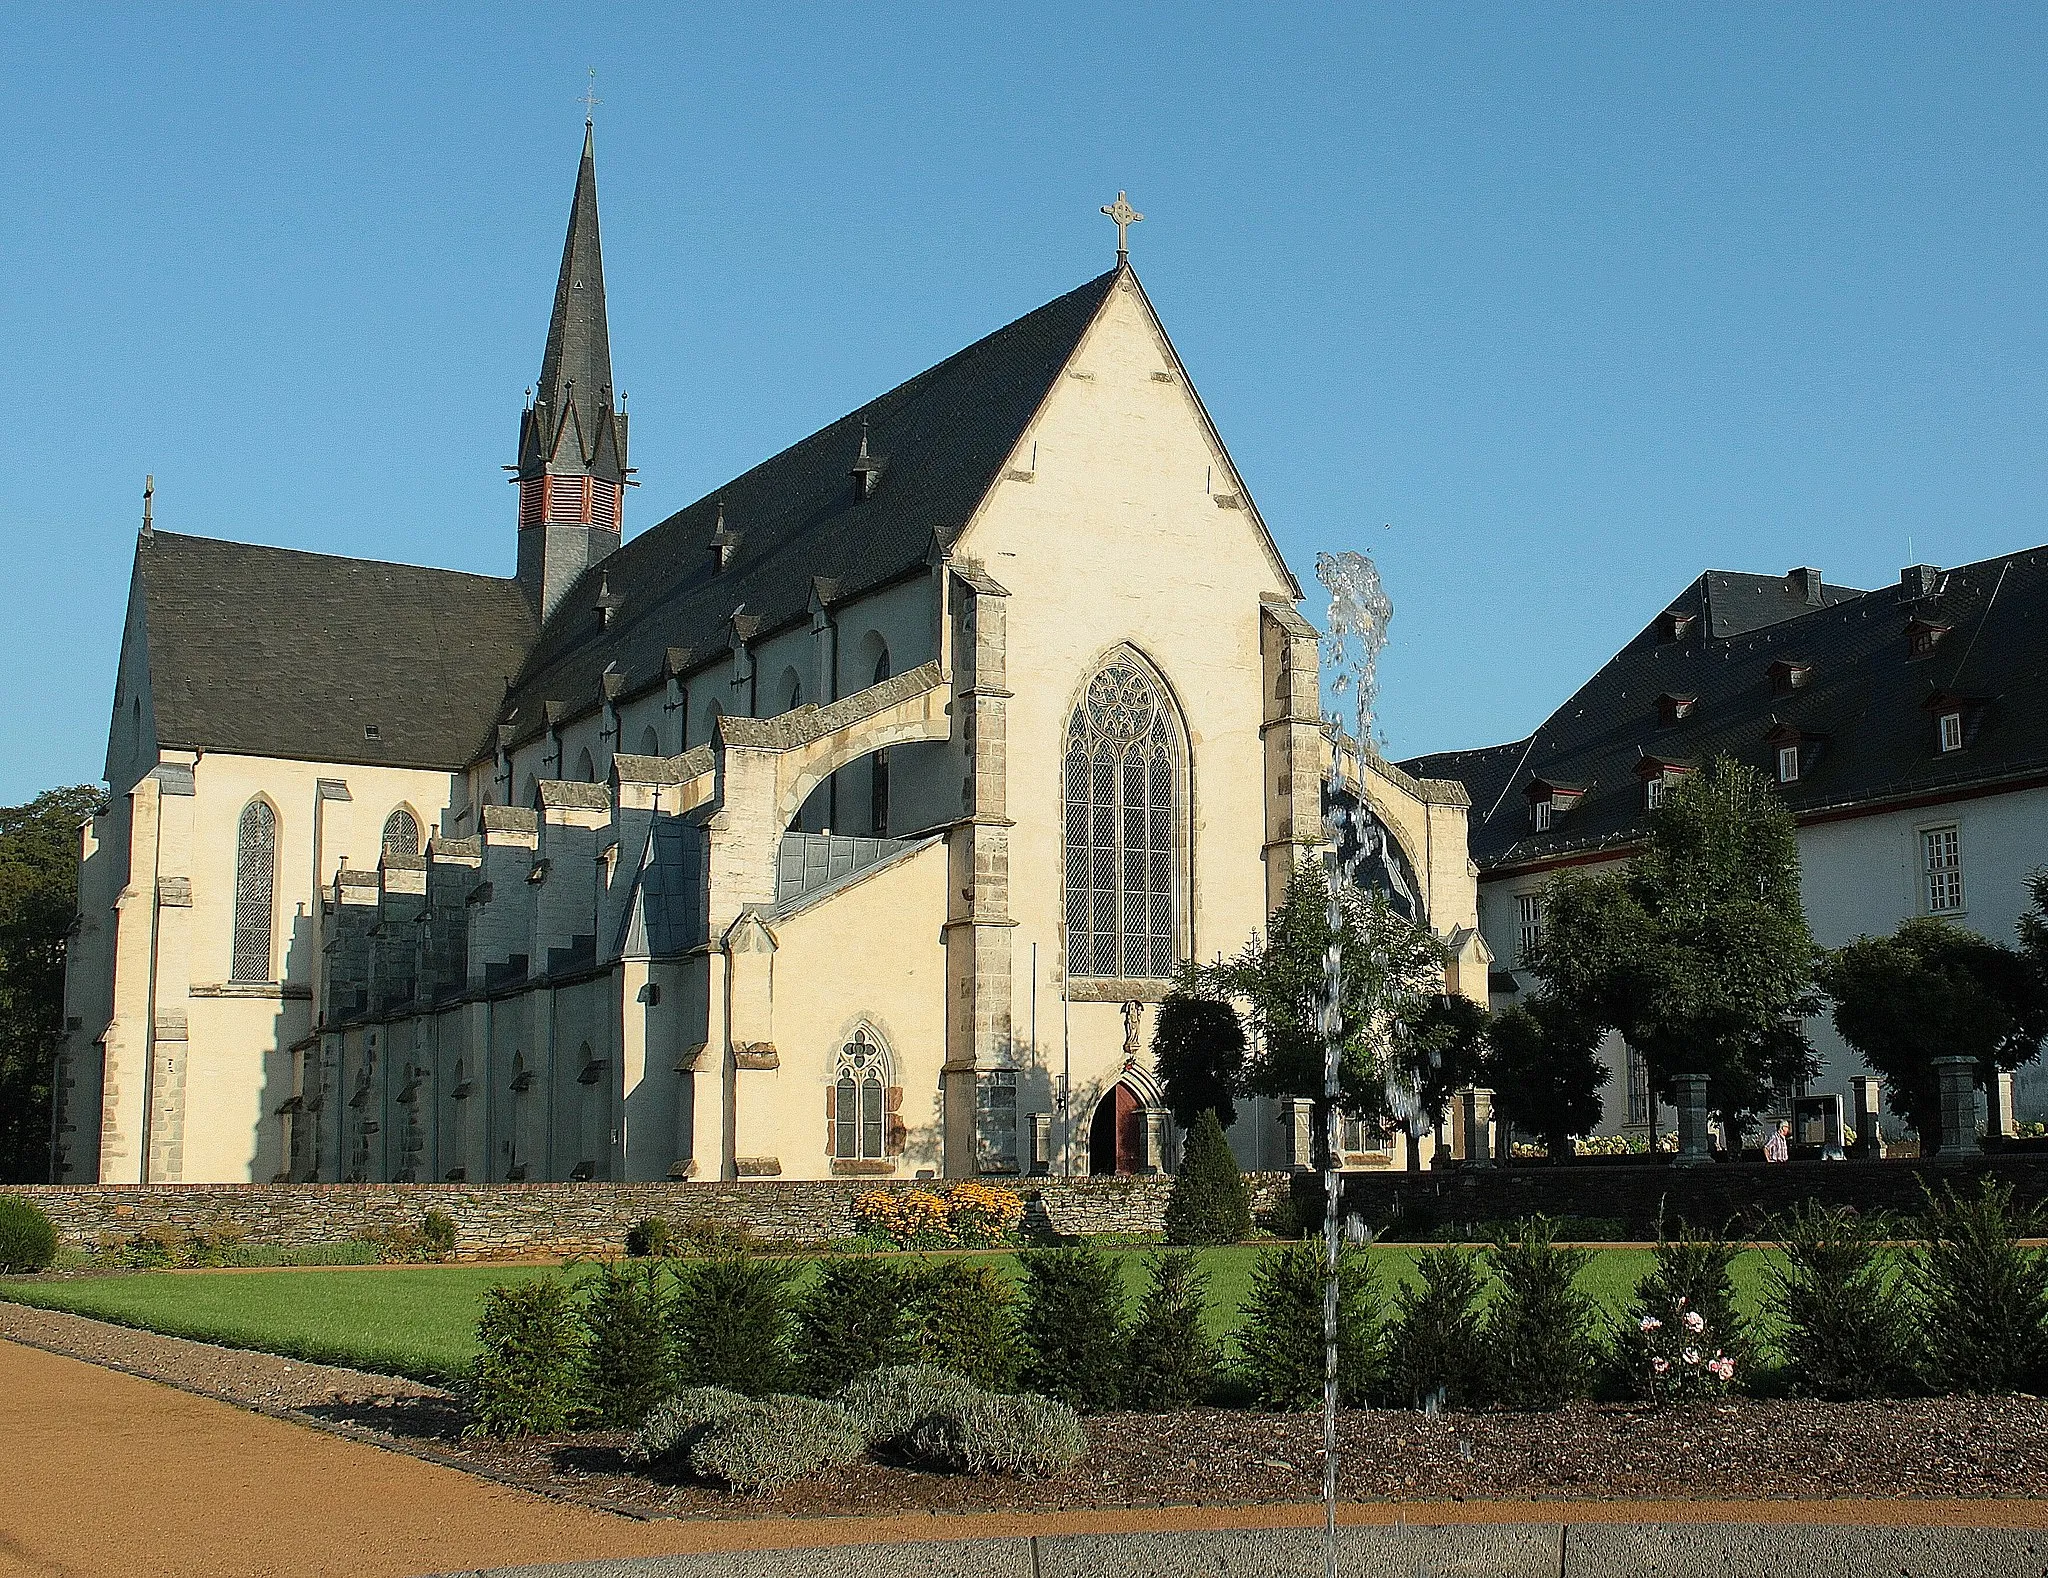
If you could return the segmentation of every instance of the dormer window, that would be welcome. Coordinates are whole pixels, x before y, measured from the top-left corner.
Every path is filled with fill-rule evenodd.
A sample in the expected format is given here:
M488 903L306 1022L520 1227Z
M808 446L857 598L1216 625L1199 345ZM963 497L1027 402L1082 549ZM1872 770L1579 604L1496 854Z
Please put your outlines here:
M1777 769L1777 781L1782 785L1794 783L1800 778L1801 756L1799 745L1795 742L1780 745L1776 751Z
M1809 661L1791 659L1778 659L1771 664L1769 672L1774 692L1782 694L1803 688L1810 682L1813 666Z
M1644 782L1644 809L1653 812L1660 807L1669 788L1695 771L1693 763L1646 757L1639 763L1638 771Z
M1538 832L1546 832L1550 830L1553 811L1552 803L1548 798L1533 802L1532 811L1534 829Z
M1695 710L1698 698L1691 694L1666 693L1658 698L1658 711L1661 725L1668 727L1690 718Z
M1663 642L1673 642L1685 639L1695 622L1695 615L1687 611L1672 609L1662 615L1659 622L1659 640Z
M1907 634L1910 656L1917 658L1926 656L1934 652L1951 629L1949 625L1929 620L1915 619L1908 623Z
M1959 751L1964 744L1963 715L1959 709L1940 713L1938 717L1938 751L1943 754Z
M1550 831L1558 819L1576 806L1585 793L1585 786L1576 784L1562 784L1539 778L1531 780L1525 791L1530 801L1533 830L1540 832Z

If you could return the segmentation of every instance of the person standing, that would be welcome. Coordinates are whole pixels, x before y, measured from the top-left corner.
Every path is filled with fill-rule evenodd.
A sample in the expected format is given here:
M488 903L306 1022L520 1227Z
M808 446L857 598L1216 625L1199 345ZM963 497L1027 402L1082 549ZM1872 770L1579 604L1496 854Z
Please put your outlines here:
M1789 1121L1781 1121L1765 1143L1763 1155L1766 1162L1785 1162L1789 1160L1789 1136L1791 1127Z

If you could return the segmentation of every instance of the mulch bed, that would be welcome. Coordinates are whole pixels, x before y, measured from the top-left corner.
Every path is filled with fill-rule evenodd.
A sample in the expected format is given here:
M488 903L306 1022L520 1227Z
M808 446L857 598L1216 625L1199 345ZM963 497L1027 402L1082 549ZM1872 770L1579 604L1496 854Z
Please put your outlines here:
M456 1395L418 1383L202 1344L53 1312L0 1303L0 1335L251 1406L287 1410L324 1424L366 1430L385 1443L546 1493L644 1515L695 1518L1087 1509L1304 1502L1321 1495L1320 1418L1207 1408L1174 1415L1111 1414L1088 1418L1089 1455L1071 1472L1044 1482L950 1476L868 1462L766 1494L750 1497L627 1470L624 1433L597 1433L510 1443L462 1440L469 1413ZM1579 1404L1556 1414L1348 1412L1341 1419L1341 1495L1348 1500L1976 1498L2048 1498L2048 1402L2029 1397L1920 1399L1852 1404L1746 1400L1656 1409L1620 1404Z

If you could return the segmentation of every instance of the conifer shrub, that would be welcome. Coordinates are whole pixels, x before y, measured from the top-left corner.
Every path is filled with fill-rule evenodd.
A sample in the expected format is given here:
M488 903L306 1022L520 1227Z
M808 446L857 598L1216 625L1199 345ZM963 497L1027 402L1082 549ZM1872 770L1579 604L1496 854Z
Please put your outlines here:
M688 1468L690 1450L708 1428L722 1418L749 1405L750 1398L728 1389L715 1387L690 1387L663 1400L648 1413L624 1454L627 1463L639 1466L653 1465Z
M1735 1305L1732 1265L1740 1247L1716 1234L1694 1232L1681 1223L1675 1233L1665 1233L1660 1222L1654 1265L1639 1285L1631 1306L1615 1333L1614 1356L1632 1392L1647 1398L1668 1399L1718 1395L1730 1386L1739 1370L1746 1373L1750 1357L1749 1335Z
M1172 1183L1164 1219L1166 1242L1176 1246L1236 1244L1249 1239L1253 1230L1249 1187L1228 1144L1221 1121L1214 1110L1203 1110L1193 1126L1183 1147L1180 1168Z
M1254 1263L1250 1292L1237 1338L1244 1373L1259 1404L1274 1410L1301 1410L1320 1404L1325 1368L1323 1324L1326 1250L1321 1242L1305 1241L1264 1250ZM1365 1255L1347 1245L1339 1255L1338 1384L1340 1401L1362 1406L1377 1386L1382 1359L1383 1302Z
M704 1428L689 1449L689 1467L699 1476L718 1480L740 1491L757 1492L778 1488L830 1468L843 1466L861 1457L866 1443L846 1410L834 1402L808 1397L773 1394L722 1415Z
M1395 1406L1427 1407L1433 1398L1439 1405L1466 1407L1479 1400L1485 1389L1480 1380L1485 1364L1481 1302L1484 1284L1483 1271L1474 1253L1447 1247L1421 1253L1416 1262L1417 1279L1397 1289L1388 1337L1383 1394Z
M922 1419L937 1410L982 1394L972 1381L958 1373L929 1363L887 1366L850 1380L834 1398L846 1409L870 1447L887 1448L900 1445Z
M805 1390L819 1396L834 1392L863 1372L909 1363L916 1350L908 1318L910 1280L892 1260L878 1257L844 1257L823 1262L815 1280L796 1305L796 1359Z
M1490 1401L1511 1409L1548 1411L1587 1394L1597 1359L1592 1301L1576 1287L1577 1278L1591 1260L1591 1252L1555 1244L1552 1224L1540 1215L1522 1220L1514 1237L1501 1237L1485 1253L1501 1286L1487 1313L1484 1330L1488 1361L1485 1376Z
M1025 1255L1020 1328L1025 1350L1023 1381L1028 1388L1078 1408L1102 1411L1116 1407L1121 1393L1125 1355L1125 1290L1118 1267L1109 1256L1088 1247L1035 1250Z
M1073 1409L1055 1400L1031 1394L1008 1396L976 1391L933 1408L913 1427L904 1445L908 1456L917 1466L953 1472L1010 1474L1022 1477L1047 1478L1075 1465L1085 1453L1087 1440Z
M1887 1242L1889 1229L1882 1219L1808 1202L1776 1220L1773 1229L1783 1258L1766 1263L1764 1290L1777 1319L1776 1342L1784 1358L1785 1383L1796 1393L1843 1400L1895 1395L1913 1388L1917 1344L1914 1313L1896 1255Z
M453 1218L447 1211L439 1208L431 1208L424 1213L420 1230L420 1237L425 1259L445 1260L453 1256L457 1245L457 1229Z
M998 1391L1013 1390L1022 1361L1014 1314L1016 1295L1009 1281L989 1264L958 1260L943 1260L922 1268L914 1275L909 1303L909 1319L917 1362L953 1370L983 1389Z
M606 1428L635 1428L673 1388L666 1279L658 1266L614 1261L604 1263L583 1286L583 1314L587 1337L582 1358L585 1399L594 1418Z
M2014 1210L2012 1189L1986 1177L1975 1195L1957 1193L1951 1185L1929 1194L1916 1232L1922 1243L1907 1261L1910 1285L1918 1296L1923 1354L1929 1381L1942 1391L1984 1394L2036 1390L2048 1376L2048 1254L2021 1246L2022 1236L2039 1236L2044 1226L2036 1212Z
M722 1386L754 1397L788 1391L794 1385L795 1371L791 1347L792 1323L786 1288L794 1269L785 1261L732 1252L680 1265L671 1304L671 1328L677 1380L685 1386Z
M476 1336L480 1352L474 1369L476 1432L503 1437L558 1434L570 1428L582 1413L580 1367L583 1329L577 1302L568 1284L558 1277L548 1276L494 1286L486 1291Z
M58 1236L48 1215L31 1200L15 1195L0 1195L0 1272L25 1274L43 1271L55 1262Z
M664 1258L674 1255L677 1250L677 1239L674 1228L665 1217L649 1217L638 1221L628 1228L625 1240L625 1252L631 1258Z
M1124 1379L1123 1406L1150 1411L1173 1411L1197 1405L1215 1388L1219 1363L1218 1349L1203 1325L1203 1309L1208 1279L1192 1250L1160 1252L1147 1263L1151 1281L1128 1339Z

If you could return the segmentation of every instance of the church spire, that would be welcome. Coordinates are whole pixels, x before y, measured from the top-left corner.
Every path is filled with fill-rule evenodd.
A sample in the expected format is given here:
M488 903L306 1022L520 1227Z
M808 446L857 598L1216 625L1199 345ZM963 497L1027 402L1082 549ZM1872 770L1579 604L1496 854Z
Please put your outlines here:
M628 476L626 416L614 399L600 242L592 123L588 120L540 375L532 404L522 413L517 478L520 492L518 577L545 617L579 574L619 545L623 491Z

